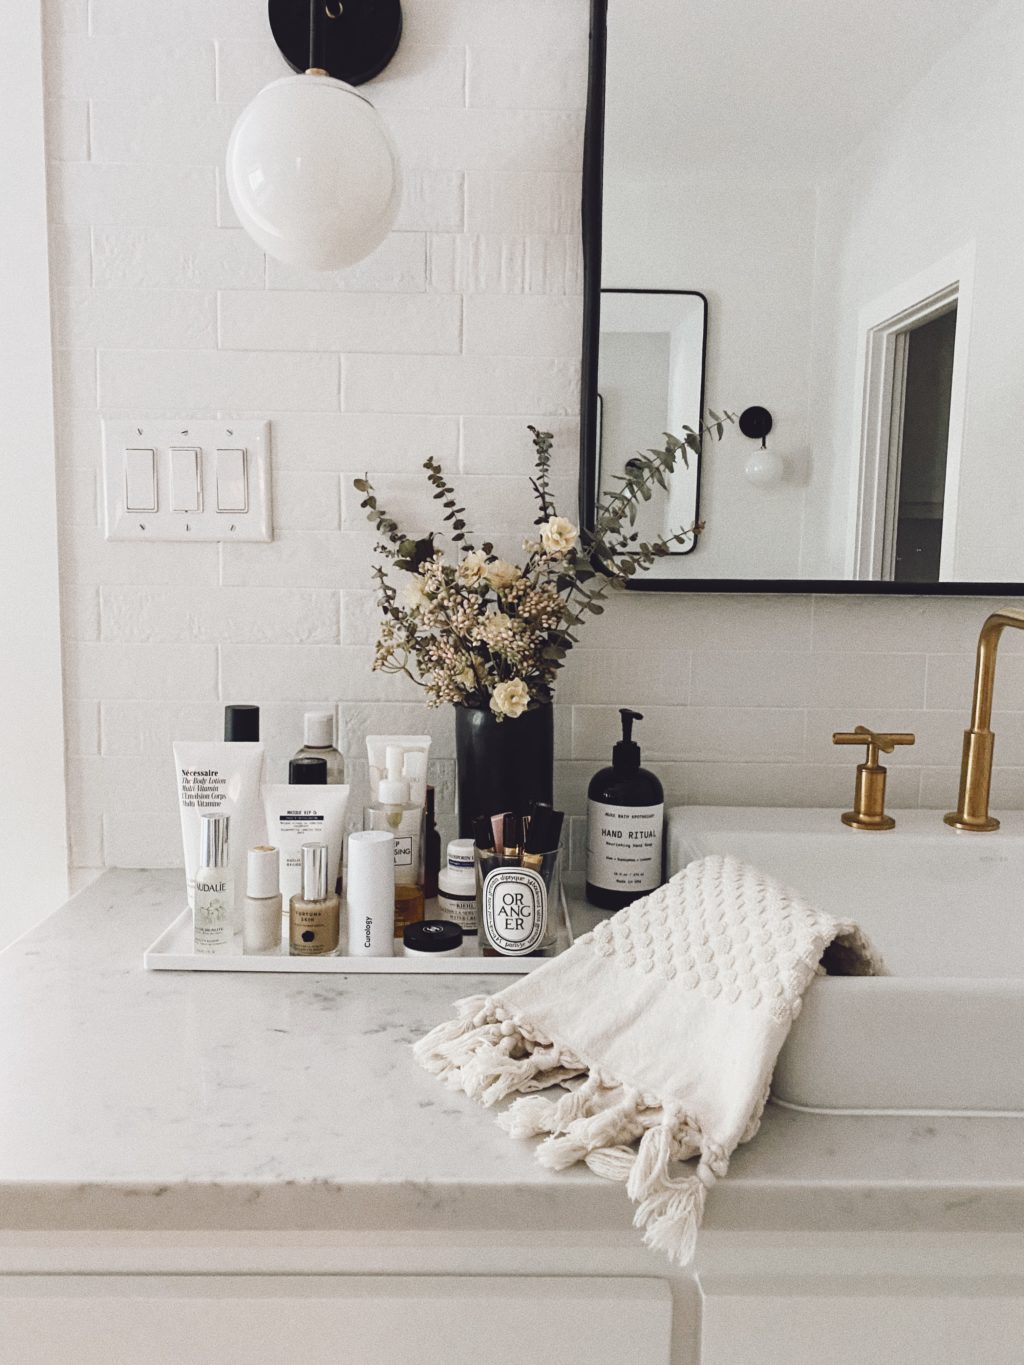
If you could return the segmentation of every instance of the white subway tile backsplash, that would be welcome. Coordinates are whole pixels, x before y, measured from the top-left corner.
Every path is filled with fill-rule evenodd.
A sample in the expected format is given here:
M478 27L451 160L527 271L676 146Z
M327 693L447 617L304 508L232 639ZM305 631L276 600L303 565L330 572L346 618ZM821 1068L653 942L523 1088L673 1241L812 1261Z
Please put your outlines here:
M382 244L366 259L349 268L337 271L315 271L287 265L268 257L266 283L269 289L379 292L384 293L423 292L426 288L426 235L422 232L394 232L387 236Z
M91 153L93 161L100 162L217 167L222 164L231 130L242 109L212 101L187 101L173 95L147 99L104 99L91 101Z
M503 109L527 107L538 110L585 110L587 79L587 47L582 34L576 34L571 46L540 47L531 39L526 43L471 45L469 49L466 89L468 106L480 108Z
M63 291L56 301L54 331L57 345L69 347L127 348L137 346L176 349L208 348L217 344L216 298L212 292L132 289L97 289L81 286Z
M259 292L229 292L222 295L220 309L220 343L225 347L240 350L378 352L456 354L461 348L461 300L456 297L421 294L294 292L279 289Z
M403 150L403 197L396 229L369 259L343 272L311 273L269 260L239 227L226 193L222 161L232 120L263 85L288 71L269 34L265 6L246 0L90 0L69 0L45 5L51 263L71 851L77 867L178 865L181 856L170 747L175 738L219 738L225 701L258 701L271 780L283 780L307 707L337 704L357 814L365 794L365 734L370 730L431 733L439 807L452 827L455 725L450 707L427 711L410 681L370 670L379 618L371 574L374 537L350 480L368 472L387 506L416 531L436 521L420 465L431 454L454 476L472 526L512 557L532 526L530 421L555 432L553 484L563 514L577 518L578 386L583 268L580 234L581 158L589 3L576 0L406 0L403 42L393 63L368 89ZM889 757L889 806L953 806L978 633L989 600L610 594L604 614L588 621L560 681L556 711L556 797L568 809L570 860L584 861L586 786L619 734L619 705L639 708L644 759L663 779L668 801L849 807L858 753L831 745L832 730L859 724L916 731L918 743ZM97 517L101 413L112 416L254 416L272 421L275 541L237 545L105 542ZM1024 637L1009 631L1001 648L993 809L1024 806Z
M431 237L428 246L429 287L440 292L510 294L581 295L584 287L582 244L577 236L456 235L439 234Z
M164 227L171 222L177 225L213 225L215 218L215 176L212 167L199 166L119 165L90 162L66 162L52 165L47 179L51 222L104 226L115 225Z
M93 283L102 287L137 289L228 289L263 288L265 276L265 257L242 229L228 230L176 223L173 228L100 227L93 231Z
M286 640L297 645L337 643L339 634L338 595L333 591L263 587L258 593L242 587L219 587L204 593L198 601L192 589L167 587L134 587L110 585L100 589L102 640L145 643L179 642L188 643L259 643Z
M141 101L159 95L170 96L182 103L209 101L215 97L214 66L214 47L212 42L180 40L156 44L136 37L128 41L119 36L90 36L82 34L67 34L55 47L52 64L53 86L65 97Z
M465 298L465 326L464 349L467 354L495 356L544 356L578 358L582 345L582 298L552 298L539 295L493 295L475 294Z
M65 675L68 694L73 697L101 700L115 699L162 700L215 700L218 694L218 668L217 647L207 644L133 644L105 641L101 642L69 642L65 652Z
M186 402L189 415L196 416L195 407L225 410L258 410L262 404L272 408L300 410L327 410L338 408L339 362L337 355L211 350L182 351L123 349L98 351L99 396L102 407L141 411L152 408L163 409Z
M490 358L468 357L354 355L346 358L342 405L344 411L467 414L498 412L523 414L532 419L571 413L579 407L579 366L573 362L510 357L497 364Z
M500 173L485 171L470 172L466 178L466 231L475 234L553 235L579 236L581 228L581 206L582 180L578 170L557 172L533 172L511 171Z

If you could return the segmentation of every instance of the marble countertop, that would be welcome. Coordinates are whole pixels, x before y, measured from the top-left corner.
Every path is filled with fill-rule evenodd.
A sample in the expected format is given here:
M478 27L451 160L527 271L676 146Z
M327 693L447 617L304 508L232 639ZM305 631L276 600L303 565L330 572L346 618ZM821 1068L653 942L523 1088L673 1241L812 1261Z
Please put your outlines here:
M512 1142L476 1103L446 1090L413 1062L408 1045L448 1014L454 998L503 985L506 978L146 972L142 952L181 908L180 872L110 871L0 956L0 1227L11 1229L224 1229L629 1231L631 1212L623 1190L581 1168L552 1174L535 1163L531 1142ZM1015 1119L819 1116L769 1106L758 1138L736 1152L729 1175L708 1198L706 1229L1012 1231L1024 1222L1024 1130Z

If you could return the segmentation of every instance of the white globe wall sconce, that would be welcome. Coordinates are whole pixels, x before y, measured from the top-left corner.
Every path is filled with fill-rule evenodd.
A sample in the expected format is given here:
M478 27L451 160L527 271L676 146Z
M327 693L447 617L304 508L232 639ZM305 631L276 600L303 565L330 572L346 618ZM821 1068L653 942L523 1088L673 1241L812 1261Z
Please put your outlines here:
M230 136L225 163L229 198L243 228L265 252L284 263L320 271L338 270L364 259L384 240L394 224L402 195L399 158L388 129L371 103L355 87L383 71L397 49L403 27L400 0L269 0L270 27L281 54L296 73L268 84L242 112Z
M739 426L742 433L749 438L760 441L760 446L745 462L743 472L746 479L755 486L764 487L772 486L781 482L785 473L785 464L781 455L767 449L766 439L773 426L773 417L765 407L753 406L744 410L739 417Z

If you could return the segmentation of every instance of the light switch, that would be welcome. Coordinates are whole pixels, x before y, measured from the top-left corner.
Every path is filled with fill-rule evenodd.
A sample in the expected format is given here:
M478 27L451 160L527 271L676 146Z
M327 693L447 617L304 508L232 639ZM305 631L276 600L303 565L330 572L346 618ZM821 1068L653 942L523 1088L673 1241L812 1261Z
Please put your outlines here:
M200 451L195 448L179 448L171 447L170 455L171 508L175 511L196 512L200 507Z
M151 448L124 448L124 473L125 507L128 512L142 511L151 512L157 511L157 490L155 472L155 451Z
M244 513L247 509L246 453L244 449L231 449L217 448L216 454L217 510L223 512Z

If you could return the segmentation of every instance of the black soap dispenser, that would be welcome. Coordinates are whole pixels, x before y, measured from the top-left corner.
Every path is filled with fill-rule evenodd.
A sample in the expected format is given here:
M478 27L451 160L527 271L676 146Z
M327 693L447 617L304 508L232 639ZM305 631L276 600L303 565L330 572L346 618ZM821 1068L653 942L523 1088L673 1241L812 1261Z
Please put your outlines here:
M632 738L633 722L644 719L640 713L621 708L622 739L613 746L612 765L597 772L588 787L588 825L586 898L591 904L605 910L618 910L662 884L664 807L664 794L661 782L653 773L641 767L641 748Z

